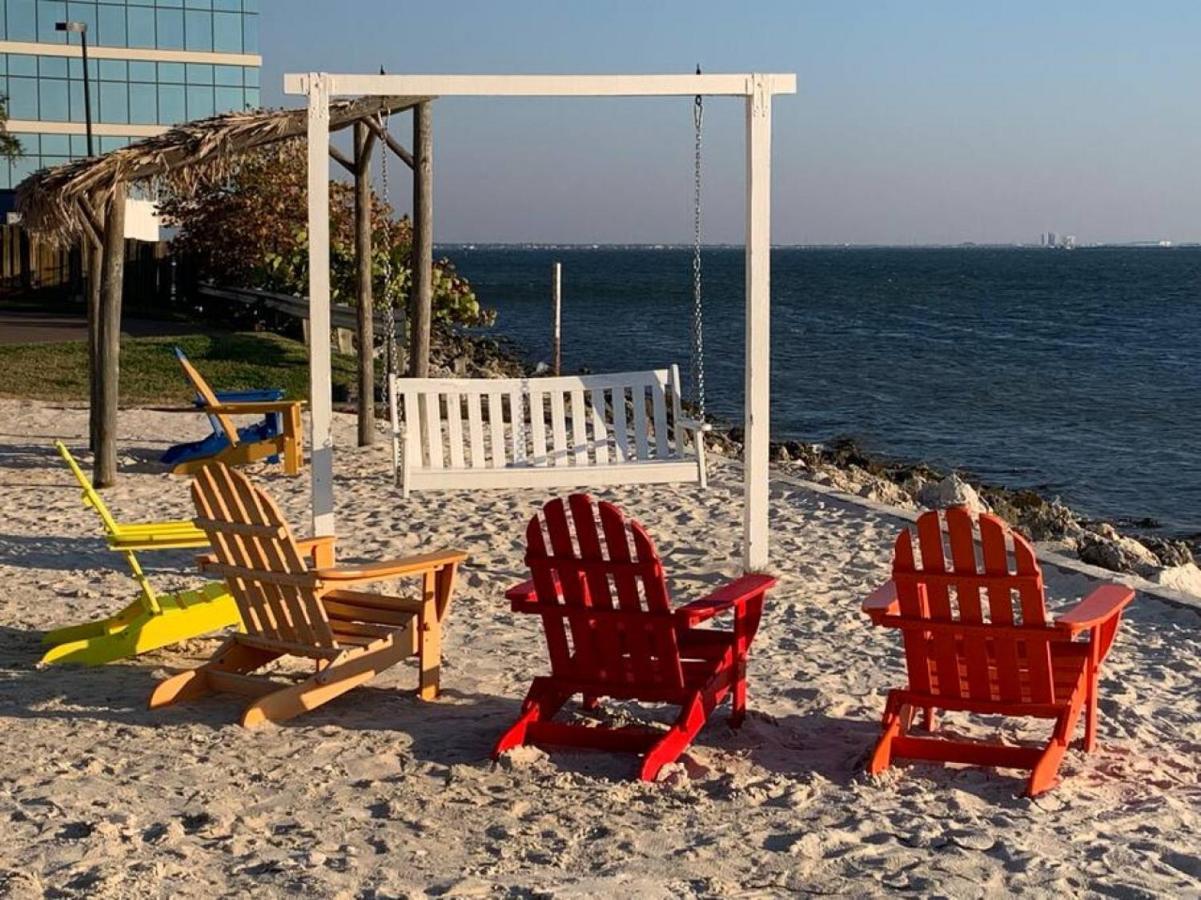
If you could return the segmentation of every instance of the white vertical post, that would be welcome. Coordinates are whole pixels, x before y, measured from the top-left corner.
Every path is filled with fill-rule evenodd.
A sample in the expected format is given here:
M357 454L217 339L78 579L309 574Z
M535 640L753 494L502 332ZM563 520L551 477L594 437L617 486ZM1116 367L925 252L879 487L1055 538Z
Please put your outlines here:
M329 75L310 73L308 77L308 238L309 242L310 370L312 532L315 536L335 534L332 471L333 442L331 433L332 403L330 338L329 177L329 100L331 88Z
M746 185L747 199L745 253L745 428L744 469L744 531L743 564L746 571L764 569L769 560L770 274L771 94L763 76L754 74L746 106L747 133L746 154Z
M555 376L561 376L561 262L555 261L553 265L552 292L553 314L552 362L552 371Z

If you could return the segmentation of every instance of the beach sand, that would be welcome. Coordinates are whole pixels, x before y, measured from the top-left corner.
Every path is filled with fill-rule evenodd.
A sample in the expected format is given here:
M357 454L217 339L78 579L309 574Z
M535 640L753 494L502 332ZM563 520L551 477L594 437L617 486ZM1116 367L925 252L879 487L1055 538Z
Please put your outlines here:
M867 592L887 577L892 539L904 521L784 484L772 486L773 568L780 576L750 658L750 718L734 733L719 710L680 764L659 784L634 783L635 758L582 752L522 750L493 765L489 746L515 715L530 679L548 668L538 619L509 613L502 591L523 578L523 525L545 496L538 490L426 493L402 501L386 473L387 441L365 451L353 447L353 419L337 415L336 486L340 560L395 556L454 545L470 552L445 634L442 699L419 702L411 662L291 723L248 732L235 724L242 699L222 695L150 713L144 703L156 679L206 659L219 639L206 638L101 668L37 668L39 631L111 613L133 598L133 588L51 445L56 437L83 446L86 410L5 400L0 405L0 852L0 896L201 897L237 892L362 896L646 897L763 896L797 892L871 896L900 889L951 896L1100 894L1124 897L1201 894L1201 623L1197 613L1140 595L1128 613L1103 680L1099 752L1069 751L1058 788L1037 800L1024 799L1022 773L936 765L901 765L877 780L863 774L887 689L903 682L898 634L870 626L858 607ZM738 571L741 498L738 470L718 460L708 492L682 485L600 491L647 525L667 563L677 604ZM200 419L127 409L119 418L122 479L104 495L120 519L191 516L186 479L169 477L153 461L168 443L204 433ZM308 477L285 479L276 466L249 470L279 500L299 534L307 530ZM190 550L142 556L162 591L198 584ZM947 722L961 733L1042 740L1047 724L972 720L952 715ZM1061 609L1096 585L1082 576L1048 569L1050 603ZM605 702L602 716L663 720L665 711Z

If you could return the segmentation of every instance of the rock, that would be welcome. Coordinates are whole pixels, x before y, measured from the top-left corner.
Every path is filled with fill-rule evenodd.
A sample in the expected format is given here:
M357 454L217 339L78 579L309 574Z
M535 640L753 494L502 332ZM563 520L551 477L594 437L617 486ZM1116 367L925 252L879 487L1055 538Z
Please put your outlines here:
M1152 580L1165 587L1201 598L1201 569L1194 563L1190 562L1178 566L1174 566L1161 569L1154 574Z
M1097 529L1083 532L1078 545L1078 556L1082 561L1114 571L1126 572L1150 575L1160 568L1159 560L1151 550L1135 539L1121 535L1110 525L1103 523Z
M931 509L940 509L955 506L966 506L972 513L988 512L991 508L979 495L973 487L953 472L938 482L928 485L920 492L917 498L919 503Z
M873 478L859 489L858 495L867 499L884 504L906 508L911 508L913 504L912 498L901 486L883 478Z
M1174 540L1156 536L1144 536L1139 538L1142 544L1152 551L1163 566L1175 568L1182 567L1194 563L1194 558L1188 544L1184 541Z
M549 758L547 753L539 748L531 745L526 745L514 748L502 754L498 762L501 768L510 771L527 768L540 764Z

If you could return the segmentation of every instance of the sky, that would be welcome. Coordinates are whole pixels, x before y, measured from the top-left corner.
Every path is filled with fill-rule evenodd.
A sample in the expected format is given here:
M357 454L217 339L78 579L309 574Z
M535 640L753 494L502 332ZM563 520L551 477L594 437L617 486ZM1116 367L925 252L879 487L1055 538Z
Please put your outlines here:
M699 63L706 72L796 72L798 94L777 97L773 109L773 243L1036 243L1045 230L1077 235L1083 243L1140 240L1201 241L1201 2L986 2L757 0L754 4L717 0L438 0L262 0L263 99L268 105L298 105L281 91L284 72L482 73L687 73ZM691 241L693 125L689 99L446 99L434 106L435 239L440 242L674 243ZM744 223L744 119L741 99L710 98L703 120L705 241L742 243ZM408 209L410 175L393 159L389 179L392 203ZM391 127L402 143L411 144L411 116L398 114Z

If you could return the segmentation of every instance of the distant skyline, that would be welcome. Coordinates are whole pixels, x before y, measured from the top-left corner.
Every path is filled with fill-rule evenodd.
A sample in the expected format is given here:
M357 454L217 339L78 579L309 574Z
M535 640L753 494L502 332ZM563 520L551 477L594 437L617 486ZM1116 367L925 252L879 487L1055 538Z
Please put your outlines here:
M291 71L491 72L689 72L698 62L708 71L795 71L798 95L776 98L775 112L773 242L781 244L882 244L1035 243L1048 229L1077 235L1079 242L1201 241L1201 126L1195 92L1201 77L1201 4L1163 1L1146 11L1119 2L970 4L946 2L807 3L767 0L745 9L709 0L599 3L445 1L437 5L366 0L262 2L263 103L297 105L282 94L282 75ZM691 237L692 119L687 100L445 100L435 104L435 235L437 242L682 243ZM715 98L707 103L705 122L705 241L740 243L743 224L743 122L740 102ZM392 161L393 203L409 208L408 171ZM401 116L393 131L409 144L409 116Z

